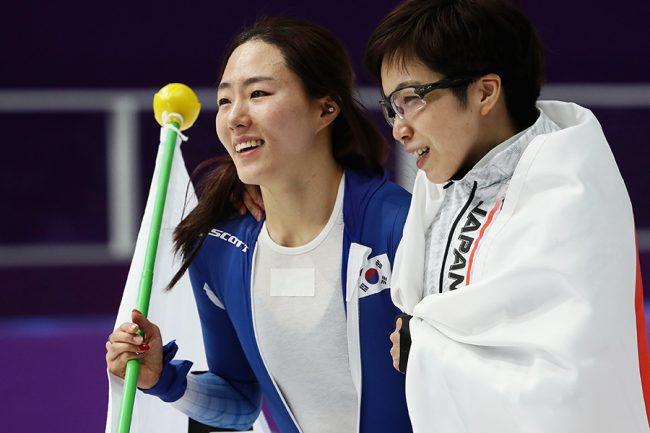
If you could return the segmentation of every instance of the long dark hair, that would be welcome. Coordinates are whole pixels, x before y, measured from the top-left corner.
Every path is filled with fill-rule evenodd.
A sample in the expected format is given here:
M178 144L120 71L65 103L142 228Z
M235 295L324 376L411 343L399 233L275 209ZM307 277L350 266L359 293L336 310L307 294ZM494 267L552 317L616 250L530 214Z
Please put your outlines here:
M288 68L300 78L308 96L314 98L331 97L341 109L332 126L332 155L341 166L373 174L380 174L388 153L388 144L355 96L355 75L347 53L338 39L329 31L315 24L295 19L275 17L261 19L235 37L224 57L219 77L222 77L228 60L235 49L248 41L259 40L275 46L280 50ZM181 255L183 261L180 269L169 284L168 289L174 286L185 272L196 255L206 235L217 222L236 216L244 185L238 178L234 163L229 156L221 156L207 161L199 166L193 177L202 174L201 180L197 185L198 204L179 225L174 232L175 251Z

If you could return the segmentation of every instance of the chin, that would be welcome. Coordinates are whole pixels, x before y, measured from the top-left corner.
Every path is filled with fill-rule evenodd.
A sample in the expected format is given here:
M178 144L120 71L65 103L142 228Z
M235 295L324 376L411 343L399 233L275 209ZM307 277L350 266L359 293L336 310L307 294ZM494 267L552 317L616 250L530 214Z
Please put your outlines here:
M427 178L430 182L438 184L439 183L443 183L448 181L450 177L441 176L441 174L439 173L434 173L425 170L425 174Z
M238 176L241 181L245 184L252 185L260 185L261 183L258 176L249 175L243 174L243 175L238 173Z
M266 170L258 171L260 170L237 169L237 175L240 180L245 184L250 185L267 186L272 183L276 179L278 178L277 174L270 173Z
M240 168L236 164L237 177L245 184L259 184L259 178L260 176L250 170Z

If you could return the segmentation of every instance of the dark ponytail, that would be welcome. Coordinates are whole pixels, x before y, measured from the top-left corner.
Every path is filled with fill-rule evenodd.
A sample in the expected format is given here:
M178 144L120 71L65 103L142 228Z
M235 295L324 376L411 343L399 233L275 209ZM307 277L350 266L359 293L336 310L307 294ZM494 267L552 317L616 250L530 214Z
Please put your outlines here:
M340 41L329 31L312 23L289 18L263 18L249 28L243 30L235 39L224 57L220 74L221 78L229 58L235 49L248 41L259 40L275 46L280 50L288 68L300 78L308 96L315 98L329 96L338 104L340 111L332 126L332 155L341 166L370 174L380 174L388 153L388 144L358 100L354 96L355 75L350 60ZM244 187L237 175L234 163L228 155L207 161L199 166L196 171L207 171L197 189L198 205L181 223L174 232L175 251L182 256L182 265L169 284L168 289L174 286L189 267L200 248L206 236L216 223L237 215L236 203L240 203Z
M196 168L192 177L200 179L195 188L198 200L198 204L176 228L173 236L175 252L180 254L183 260L181 267L171 280L167 288L169 290L175 285L186 271L199 250L207 234L212 229L215 222L220 221L237 214L236 204L240 202L244 189L243 183L239 180L234 163L229 155L214 157L203 162Z

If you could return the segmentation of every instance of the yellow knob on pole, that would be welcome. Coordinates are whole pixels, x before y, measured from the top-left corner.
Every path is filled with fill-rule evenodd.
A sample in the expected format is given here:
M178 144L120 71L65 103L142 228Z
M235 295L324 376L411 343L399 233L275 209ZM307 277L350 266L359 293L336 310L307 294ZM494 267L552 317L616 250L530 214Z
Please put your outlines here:
M154 96L153 107L156 121L162 126L166 122L176 121L180 126L179 130L183 131L191 127L197 119L200 109L200 104L197 96L191 88L181 83L170 83L163 87ZM164 120L164 113L167 113L168 118ZM180 115L182 119L173 115L175 114Z

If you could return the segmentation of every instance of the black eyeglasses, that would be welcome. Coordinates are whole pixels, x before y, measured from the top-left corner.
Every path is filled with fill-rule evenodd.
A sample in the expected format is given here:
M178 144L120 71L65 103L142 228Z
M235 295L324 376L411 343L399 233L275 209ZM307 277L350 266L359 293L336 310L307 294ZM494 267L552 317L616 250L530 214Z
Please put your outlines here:
M394 124L396 116L403 120L406 116L415 112L423 108L426 104L424 97L435 89L454 88L466 85L483 74L452 78L448 77L433 83L417 86L409 86L397 89L389 95L385 97L379 102L385 117L391 128Z

